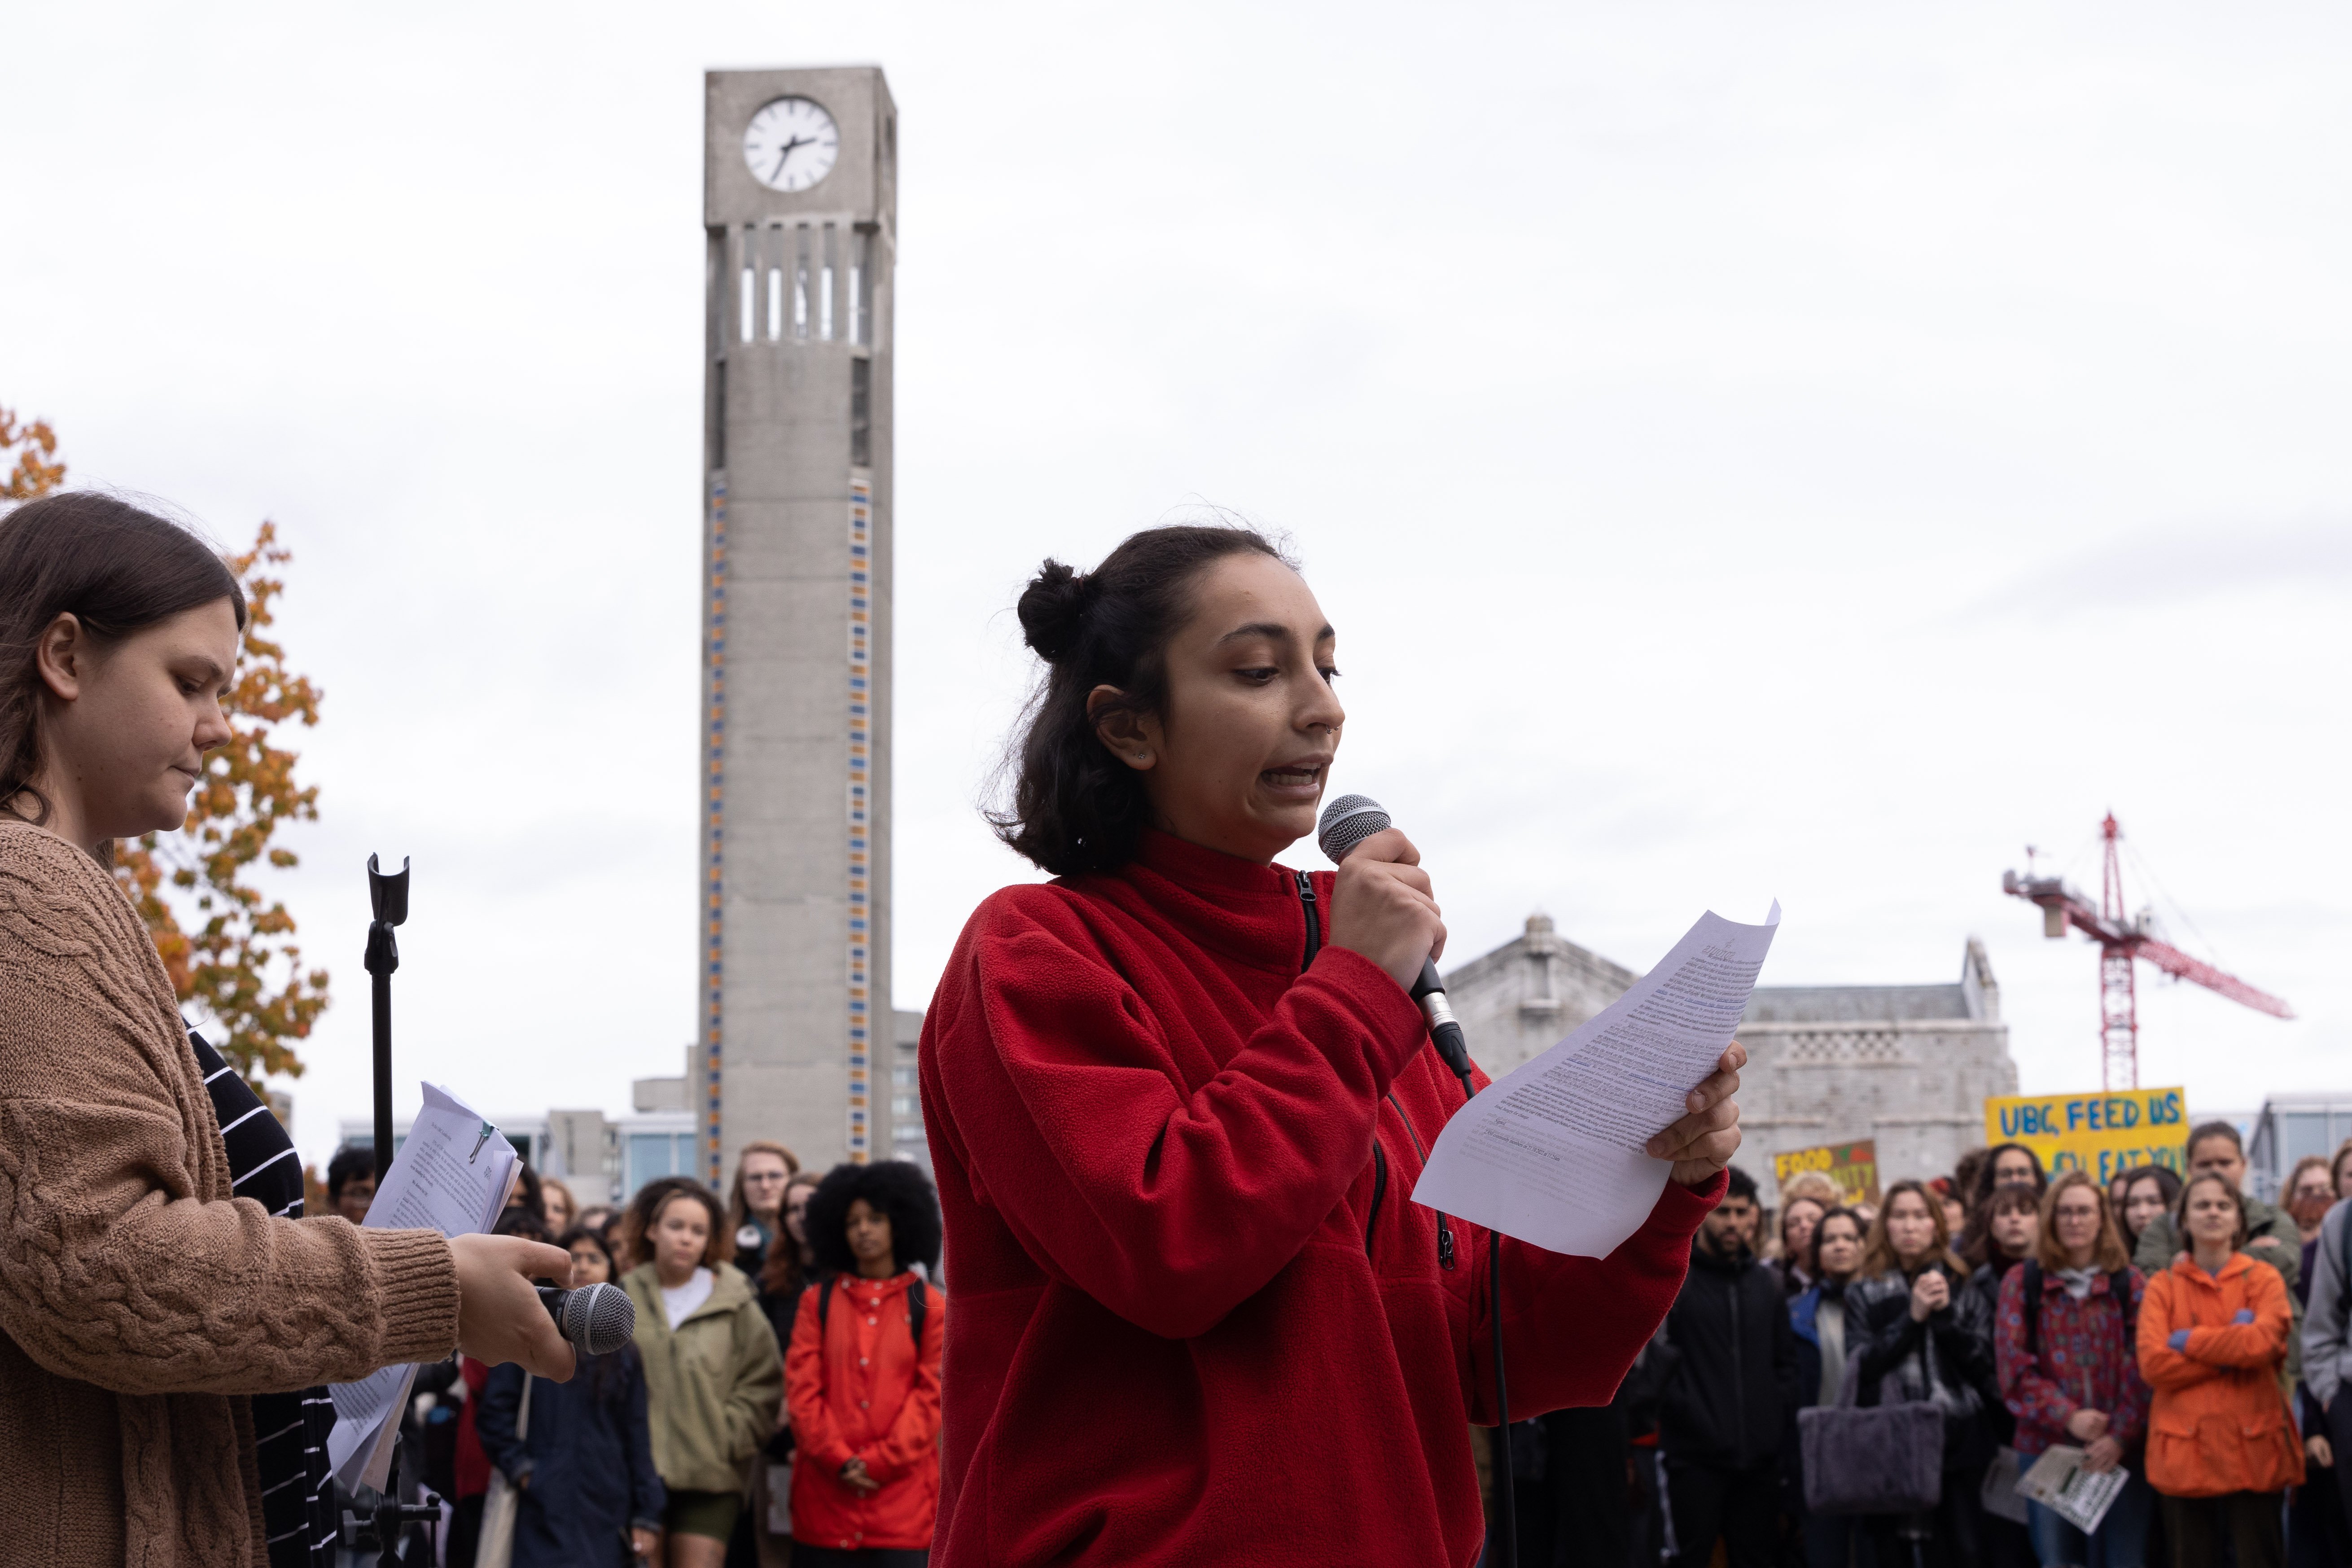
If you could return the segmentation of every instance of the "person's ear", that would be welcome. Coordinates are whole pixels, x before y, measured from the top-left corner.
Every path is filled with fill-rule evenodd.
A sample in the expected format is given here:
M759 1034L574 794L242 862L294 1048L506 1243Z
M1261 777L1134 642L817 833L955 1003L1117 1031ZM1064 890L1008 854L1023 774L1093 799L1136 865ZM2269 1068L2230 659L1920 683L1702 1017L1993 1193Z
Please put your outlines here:
M1098 740L1120 763L1139 773L1155 766L1162 752L1162 734L1158 720L1124 704L1125 692L1108 684L1097 686L1087 696L1087 711Z
M89 638L78 617L68 612L58 615L42 632L36 645L36 666L43 683L56 699L68 702L79 697L89 656Z

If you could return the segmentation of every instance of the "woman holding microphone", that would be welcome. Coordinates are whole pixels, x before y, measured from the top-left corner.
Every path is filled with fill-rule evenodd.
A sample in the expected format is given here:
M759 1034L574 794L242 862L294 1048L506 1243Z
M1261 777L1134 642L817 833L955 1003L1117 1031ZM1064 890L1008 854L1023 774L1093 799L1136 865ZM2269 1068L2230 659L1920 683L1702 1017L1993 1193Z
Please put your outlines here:
M283 1132L232 1070L186 1029L150 934L109 871L115 839L180 828L207 752L231 737L221 704L233 679L247 606L224 563L184 529L104 495L79 491L30 502L0 521L0 1512L7 1535L54 1565L146 1563L278 1568L329 1560L333 1521L322 1491L326 1383L356 1380L386 1364L438 1360L454 1348L562 1380L573 1360L530 1280L567 1271L562 1250L514 1238L355 1227L341 1216L300 1217L299 1166Z
M1000 836L1058 880L997 892L967 922L926 1019L919 1066L959 1309L946 1321L942 1498L934 1550L940 1563L1398 1562L1472 1564L1484 1536L1467 1423L1495 1423L1485 1231L1438 1216L1409 1200L1431 1143L1462 1099L1405 987L1445 938L1431 880L1402 831L1368 838L1335 874L1290 871L1273 860L1312 829L1345 717L1333 686L1335 634L1306 583L1265 539L1239 528L1165 527L1133 535L1086 576L1050 561L1020 598L1019 617L1046 676L1013 752L1013 791ZM1724 1188L1722 1169L1736 1145L1737 1045L1651 1147L1673 1175L1645 1226L1607 1259L1574 1258L1505 1242L1502 1314L1514 1418L1607 1400L1680 1289L1694 1233Z

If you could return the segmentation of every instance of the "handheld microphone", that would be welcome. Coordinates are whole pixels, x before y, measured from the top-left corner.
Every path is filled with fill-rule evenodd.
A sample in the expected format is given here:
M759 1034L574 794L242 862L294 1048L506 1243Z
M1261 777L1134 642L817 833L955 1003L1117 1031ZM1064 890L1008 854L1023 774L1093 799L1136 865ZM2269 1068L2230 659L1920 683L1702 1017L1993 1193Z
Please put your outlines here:
M591 1355L612 1354L632 1341L636 1310L627 1293L614 1285L600 1283L575 1289L540 1286L536 1291L562 1333L580 1350Z
M1450 1070L1468 1086L1472 1068L1464 1034L1446 997L1444 985L1432 959L1425 959L1420 976L1407 990L1424 1014L1432 1040ZM1322 852L1337 865L1365 839L1393 826L1391 816L1377 802L1362 795L1348 795L1328 803L1318 822L1318 841Z

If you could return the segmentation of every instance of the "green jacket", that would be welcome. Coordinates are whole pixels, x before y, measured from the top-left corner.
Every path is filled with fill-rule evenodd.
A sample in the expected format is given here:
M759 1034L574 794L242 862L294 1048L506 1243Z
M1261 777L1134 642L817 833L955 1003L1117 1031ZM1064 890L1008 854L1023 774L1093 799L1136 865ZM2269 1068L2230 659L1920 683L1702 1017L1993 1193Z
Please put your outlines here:
M2249 1232L2243 1251L2254 1260L2270 1264L2282 1276L2294 1315L2284 1373L2289 1387L2301 1376L2303 1304L2296 1290L2300 1271L2302 1238L2292 1215L2283 1209L2250 1195L2243 1199ZM2145 1277L2168 1267L2174 1257L2189 1249L2177 1237L2170 1214L2159 1214L2139 1234L2133 1260Z
M655 1468L672 1490L740 1492L748 1483L751 1460L772 1435L782 1396L782 1365L773 1331L757 1304L750 1279L729 1264L716 1267L713 1292L675 1331L668 1324L655 1268L649 1262L630 1271L622 1282L636 1309L635 1343L644 1361Z

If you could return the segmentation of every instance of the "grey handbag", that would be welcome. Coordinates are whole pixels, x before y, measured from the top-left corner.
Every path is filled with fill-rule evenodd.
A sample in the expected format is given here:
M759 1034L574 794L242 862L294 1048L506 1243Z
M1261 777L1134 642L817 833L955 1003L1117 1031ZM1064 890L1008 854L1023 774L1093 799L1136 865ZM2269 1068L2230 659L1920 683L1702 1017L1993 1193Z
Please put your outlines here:
M1826 1515L1896 1514L1933 1510L1940 1499L1945 1414L1936 1402L1919 1401L1864 1408L1857 1406L1862 1351L1859 1347L1849 1356L1837 1405L1799 1410L1798 1420L1806 1509Z

